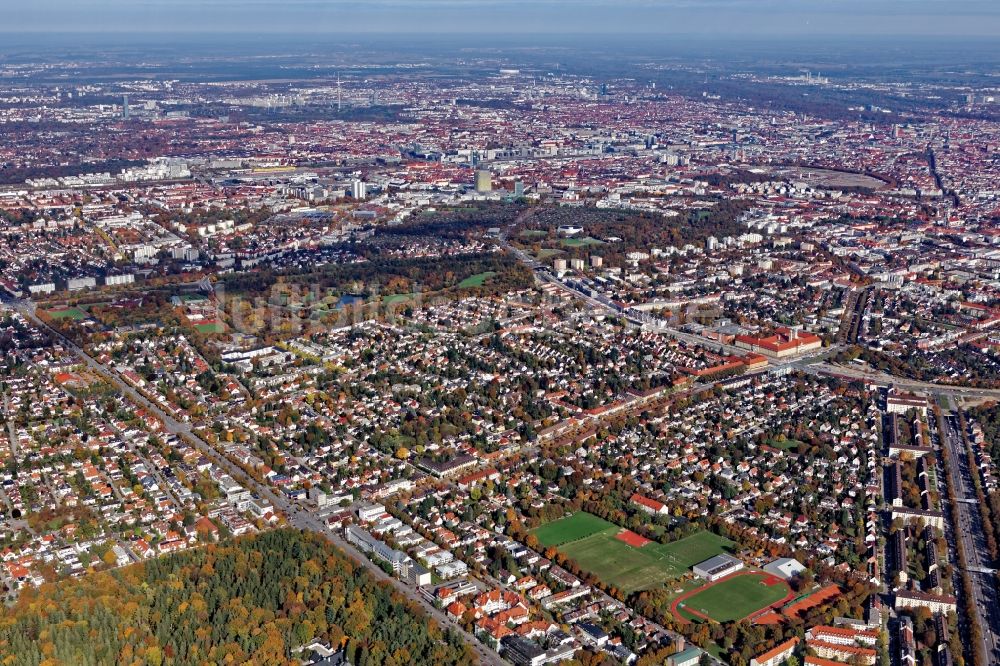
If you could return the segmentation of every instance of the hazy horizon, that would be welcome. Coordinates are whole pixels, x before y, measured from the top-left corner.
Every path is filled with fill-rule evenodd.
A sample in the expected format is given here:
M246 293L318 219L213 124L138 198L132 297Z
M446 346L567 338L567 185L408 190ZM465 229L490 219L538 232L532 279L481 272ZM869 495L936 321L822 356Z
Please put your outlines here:
M311 36L327 34L391 34L419 36L423 33L450 34L579 35L680 35L741 38L798 36L803 37L994 37L1000 34L1000 3L987 0L814 0L623 0L608 1L540 0L333 0L130 0L39 0L7 11L3 34L155 34L170 32L179 35L299 34Z

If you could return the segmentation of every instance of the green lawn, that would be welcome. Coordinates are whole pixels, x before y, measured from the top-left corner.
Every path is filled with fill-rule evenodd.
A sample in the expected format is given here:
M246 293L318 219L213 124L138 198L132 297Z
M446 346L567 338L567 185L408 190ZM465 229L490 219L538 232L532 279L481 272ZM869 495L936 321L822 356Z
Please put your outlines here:
M413 296L412 292L405 294L399 294L385 295L382 300L384 304L389 305L393 305L410 300Z
M772 439L768 441L768 445L769 445L780 450L790 450L798 447L803 443L799 440L793 439L787 439L780 441L776 439Z
M683 608L696 610L719 622L726 622L739 620L784 598L791 591L784 582L773 585L765 585L763 581L767 574L750 574L733 577L710 587L685 600Z
M576 247L588 245L600 245L604 242L590 237L584 237L580 238L569 238L563 239L562 244L571 247Z
M723 662L726 652L721 646L714 642L710 641L704 646L704 650L719 660Z
M82 310L76 307L70 307L72 308L47 310L46 313L54 319L66 319L81 320L86 318L87 314Z
M581 512L538 528L533 532L543 546L553 546L572 559L584 570L591 572L603 581L618 588L627 594L637 590L649 589L685 574L690 566L725 551L732 542L708 532L701 532L667 545L651 542L640 548L631 547L615 537L622 528L589 514Z
M701 616L691 612L687 610L686 606L681 606L678 610L678 612L682 618L691 622L697 623L701 623L708 622L705 618Z
M541 248L536 255L536 260L541 260L562 254L565 252L562 250L550 248Z
M611 529L618 530L615 525L596 516L585 512L578 512L565 518L551 522L536 528L533 532L543 546L560 546L568 542L575 541Z
M486 281L488 279L496 274L493 270L470 276L461 281L458 285L459 288L466 288L481 287Z
M416 444L416 440L412 437L400 434L397 434L388 438L391 443L391 447L394 449L401 447L411 448Z

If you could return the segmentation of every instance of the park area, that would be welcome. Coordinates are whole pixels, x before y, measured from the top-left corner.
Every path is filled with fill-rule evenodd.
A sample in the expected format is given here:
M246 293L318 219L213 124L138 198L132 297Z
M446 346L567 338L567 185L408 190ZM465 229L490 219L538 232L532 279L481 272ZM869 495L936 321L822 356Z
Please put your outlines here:
M592 573L607 584L615 587L627 594L632 592L651 588L684 575L692 565L727 551L731 542L706 530L668 544L649 541L634 533L591 514L579 512L570 516L539 527L533 533L543 547L553 547L576 562L580 569Z
M474 288L483 286L487 280L497 274L493 271L489 271L487 272L479 273L466 278L458 284L458 288Z
M753 572L739 572L684 594L674 600L672 607L674 614L683 620L712 620L720 623L740 620L776 604L785 602L794 596L786 582L778 578L765 573Z

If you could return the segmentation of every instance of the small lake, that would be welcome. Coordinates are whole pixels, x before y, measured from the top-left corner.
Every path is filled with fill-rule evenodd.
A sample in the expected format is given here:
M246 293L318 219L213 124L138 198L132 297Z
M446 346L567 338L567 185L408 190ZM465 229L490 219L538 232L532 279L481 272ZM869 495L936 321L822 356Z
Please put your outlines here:
M354 294L345 294L340 297L335 306L338 309L365 302L365 298L363 296Z

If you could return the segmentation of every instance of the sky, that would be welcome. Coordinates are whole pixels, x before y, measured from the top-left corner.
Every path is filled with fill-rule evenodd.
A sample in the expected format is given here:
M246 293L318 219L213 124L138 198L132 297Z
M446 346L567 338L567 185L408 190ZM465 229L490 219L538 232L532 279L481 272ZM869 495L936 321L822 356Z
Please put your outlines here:
M0 32L18 34L90 33L281 34L433 33L438 34L543 34L674 35L717 37L887 36L1000 37L1000 0L0 0Z

